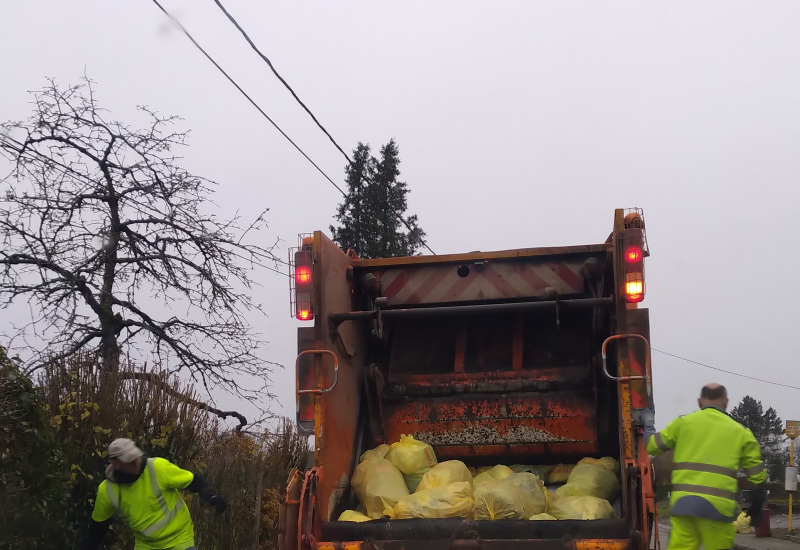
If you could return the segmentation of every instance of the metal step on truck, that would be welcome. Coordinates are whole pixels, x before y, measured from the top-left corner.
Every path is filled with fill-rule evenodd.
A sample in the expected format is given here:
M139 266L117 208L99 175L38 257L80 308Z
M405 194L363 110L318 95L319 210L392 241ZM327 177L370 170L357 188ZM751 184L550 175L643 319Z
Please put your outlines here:
M304 324L298 328L296 375L297 426L313 438L313 466L291 474L280 516L280 550L518 550L643 550L657 545L655 495L651 463L643 440L639 412L652 403L648 310L639 306L645 296L644 262L649 253L641 209L617 209L610 236L596 244L361 260L355 251L343 251L320 231L302 237L292 252L292 314ZM378 445L398 441L405 434L430 445L439 461L458 460L473 469L500 464L573 464L585 457L612 457L621 464L614 517L590 520L477 520L472 518L378 519L361 522L337 521L342 512L359 505L350 482L362 454Z

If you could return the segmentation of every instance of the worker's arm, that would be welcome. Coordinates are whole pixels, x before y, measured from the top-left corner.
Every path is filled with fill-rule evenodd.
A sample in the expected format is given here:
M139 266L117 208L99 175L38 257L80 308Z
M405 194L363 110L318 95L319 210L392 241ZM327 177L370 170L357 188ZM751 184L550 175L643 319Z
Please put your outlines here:
M109 528L114 511L107 494L105 485L109 481L103 481L100 486L96 497L89 527L83 541L82 550L97 550L101 547L103 539Z
M752 433L750 429L745 429L746 433L744 439L741 452L740 465L750 482L756 486L762 484L766 481L766 474L759 444Z
M174 464L164 459L156 459L155 464L159 482L165 488L185 489L198 494L205 503L216 509L217 513L221 513L225 511L226 507L226 502L216 492L209 482L200 475L181 468Z
M100 549L104 538L110 527L111 519L101 522L91 521L90 525L83 542L82 550L96 550Z
M674 449L678 434L682 421L681 417L676 418L663 430L659 432L655 430L654 421L654 415L643 419L645 424L644 433L647 451L650 455L657 456L669 450Z
M766 473L761 455L760 447L751 430L745 428L745 432L740 457L740 466L747 476L747 478L753 485L749 492L749 496L748 500L742 502L743 511L751 517L751 523L756 524L760 522L761 516L767 501L767 492L763 485L766 480Z
M197 493L201 499L214 508L219 513L225 512L226 507L226 503L224 499L218 495L210 483L199 474L194 473L192 482L185 488L188 490Z

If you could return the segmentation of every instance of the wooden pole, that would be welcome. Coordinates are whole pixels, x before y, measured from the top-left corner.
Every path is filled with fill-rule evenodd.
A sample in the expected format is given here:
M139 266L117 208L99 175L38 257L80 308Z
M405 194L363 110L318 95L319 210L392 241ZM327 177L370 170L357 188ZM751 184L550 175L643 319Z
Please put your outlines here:
M261 509L263 474L260 474L257 483L255 503L254 523L253 530L253 543L252 550L259 550L259 542L261 522Z

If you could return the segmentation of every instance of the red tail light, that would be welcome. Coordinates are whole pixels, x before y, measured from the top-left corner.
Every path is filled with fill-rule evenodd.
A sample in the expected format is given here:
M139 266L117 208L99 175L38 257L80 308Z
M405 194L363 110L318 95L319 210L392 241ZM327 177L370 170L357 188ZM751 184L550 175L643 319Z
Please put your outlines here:
M625 255L626 262L631 263L637 263L642 261L643 257L643 250L639 247L632 246L627 249Z
M303 284L311 282L311 268L307 266L300 266L295 268L295 280L297 284Z
M645 293L644 262L645 253L643 228L637 227L630 227L624 230L623 237L624 265L623 288L621 289L627 303L637 303L643 301Z
M306 321L314 319L313 294L313 256L311 250L302 249L295 252L294 259L294 287L295 315L298 319Z

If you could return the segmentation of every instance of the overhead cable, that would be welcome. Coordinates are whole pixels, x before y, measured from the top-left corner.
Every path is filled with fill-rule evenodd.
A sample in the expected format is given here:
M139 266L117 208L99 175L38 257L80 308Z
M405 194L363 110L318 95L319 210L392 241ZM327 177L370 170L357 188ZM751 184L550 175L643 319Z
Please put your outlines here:
M277 71L272 63L266 55L262 53L247 33L241 26L234 17L230 14L219 0L213 0L230 21L240 32L251 47L267 64L275 76L279 79L300 105L309 115L321 130L341 153L351 166L355 167L355 164L349 156L324 127L281 75ZM412 229L408 221L398 214L398 218L410 232ZM424 239L420 239L424 247L434 255L436 254L428 245ZM371 183L375 183L367 175L361 175Z
M273 73L289 91L295 99L348 162L352 166L356 166L349 156L299 97L289 84L278 72L267 56L261 52L247 33L219 0L214 0L216 4L229 20L239 31L251 47L270 68ZM206 56L248 99L255 106L266 116L255 103L199 45L176 19L158 4L157 0L153 0L170 19L174 21L178 26ZM346 198L347 194L314 164L317 168L340 192ZM409 231L413 230L407 220L398 214L398 218ZM424 239L420 239L422 244L431 254L436 255ZM367 175L361 175L371 183L375 183Z
M800 387L781 383L763 379L746 375L723 369L689 359L651 347L651 350L670 356L674 358L700 366L732 375L768 384L794 389L800 390Z
M282 136L294 146L309 163L316 168L319 173L323 175L339 192L345 195L344 191L303 151L241 87L199 44L175 17L169 12L156 0L152 0L155 5L186 35L193 44L237 89L259 112L263 116L280 132Z
M286 81L277 71L267 56L261 52L243 28L239 24L235 18L230 14L219 0L214 0L216 4L229 20L240 32L251 47L267 64L275 75L288 90L300 105L308 114L320 129L329 139L348 161L352 165L352 161L347 154L339 145L331 135L322 125L316 117L298 96L292 88Z

